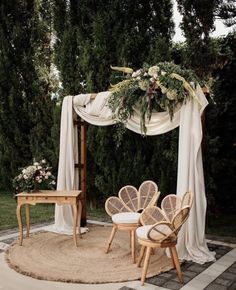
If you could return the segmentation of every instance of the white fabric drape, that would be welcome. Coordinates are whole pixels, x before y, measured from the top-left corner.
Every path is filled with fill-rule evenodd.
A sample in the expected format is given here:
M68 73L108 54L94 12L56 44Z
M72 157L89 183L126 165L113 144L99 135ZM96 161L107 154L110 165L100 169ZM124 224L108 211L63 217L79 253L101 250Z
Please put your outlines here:
M201 145L202 137L202 132L201 115L208 103L199 85L196 90L196 94L201 105L200 107L196 101L191 101L182 106L180 115L179 138L178 166L177 187L177 195L181 197L187 190L191 190L194 194L194 199L192 208L188 220L183 226L179 234L177 247L179 258L187 260L191 260L198 263L204 263L214 260L214 253L209 251L205 239L205 227L206 205L205 189L203 172L202 155Z
M147 135L156 135L165 133L179 126L180 127L179 136L178 170L177 187L177 195L181 196L188 190L194 191L194 202L189 219L181 231L178 246L178 251L180 259L192 260L201 263L214 260L214 255L208 249L205 240L205 223L206 203L202 162L201 147L202 134L201 119L201 114L208 103L199 85L196 90L198 101L192 99L188 101L176 110L172 122L170 119L168 112L153 113L150 121L146 120ZM60 156L59 161L58 184L58 189L70 189L77 188L78 184L75 175L78 176L74 169L75 159L75 155L78 149L76 139L77 133L77 129L73 124L73 109L83 119L87 122L94 125L103 126L111 125L115 123L111 110L107 107L107 102L110 92L102 92L96 95L95 100L90 101L90 94L83 94L72 97L70 96L64 98L61 119ZM72 219L71 208L56 207L55 220L55 226L59 232L72 227ZM126 127L135 132L141 134L140 127L140 113L136 108L131 118L127 122Z
M75 168L74 164L78 162L78 138L77 125L73 123L73 96L67 96L63 101L61 116L60 139L60 149L59 162L57 184L57 190L72 189L78 189L79 183L78 179L79 175L78 169ZM72 234L73 225L73 221L72 210L70 205L65 205L61 206L57 205L55 207L55 223L50 229L55 232L67 234Z

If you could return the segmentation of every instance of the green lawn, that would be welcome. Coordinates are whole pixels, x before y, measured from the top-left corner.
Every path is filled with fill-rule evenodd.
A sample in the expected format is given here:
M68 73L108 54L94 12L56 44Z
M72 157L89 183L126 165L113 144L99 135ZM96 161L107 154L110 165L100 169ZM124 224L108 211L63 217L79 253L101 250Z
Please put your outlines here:
M18 225L16 217L16 200L13 198L12 194L4 192L0 192L0 231L19 227ZM31 224L35 224L45 222L51 222L54 218L54 212L55 204L38 204L35 206L30 206L30 218ZM111 221L110 217L106 214L105 209L97 209L95 210L87 209L87 219L93 219L101 221ZM25 210L22 206L22 220L25 225Z
M11 194L1 192L0 195L0 230L5 230L14 228L18 227L18 225L16 217L16 201ZM54 216L54 207L56 207L52 204L38 204L38 205L30 207L30 216L31 224L45 222L53 220ZM25 219L24 208L22 208L22 219L25 223Z
M236 218L236 214L228 214L215 217L212 216L207 218L206 227L206 233L212 235L222 236L227 237L236 237L236 224L235 222ZM0 231L14 228L18 227L15 210L16 210L16 202L10 193L6 193L0 192ZM30 211L31 224L33 224L52 221L54 218L54 204L39 204L35 206L31 206ZM102 221L111 221L110 217L106 213L104 208L100 208L95 210L87 209L87 218ZM24 208L22 208L22 214L23 222L25 222Z

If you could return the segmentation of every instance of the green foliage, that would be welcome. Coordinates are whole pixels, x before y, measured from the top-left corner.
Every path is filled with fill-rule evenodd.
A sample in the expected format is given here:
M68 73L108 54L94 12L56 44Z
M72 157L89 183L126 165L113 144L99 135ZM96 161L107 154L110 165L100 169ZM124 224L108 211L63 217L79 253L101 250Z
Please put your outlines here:
M101 127L89 126L90 133L88 136L88 147L96 166L95 185L101 194L99 199L103 200L110 195L117 194L121 187L128 184L132 184L138 188L143 181L149 179L156 181L163 196L168 193L173 193L176 189L177 165L177 156L178 130L156 137L144 137L131 131L126 131L121 143L119 147L116 146L116 140L109 137L114 135L114 127Z
M51 86L50 63L50 43L49 26L44 17L39 10L39 2L17 0L19 1L2 1L0 5L0 90L0 188L10 188L11 184L11 179L16 175L18 168L24 165L34 157L45 156L49 161L51 152L50 128L52 125L52 112L54 104L51 101L51 93L53 89Z
M104 1L100 0L94 1L90 0L82 1L69 1L67 6L59 0L54 0L54 28L56 32L57 39L55 47L55 60L60 73L63 88L62 95L86 92L106 91L110 84L117 80L115 75L111 73L110 66L131 66L135 68L142 67L144 62L155 63L169 59L170 55L171 37L173 33L172 4L171 0L154 1L138 0L132 1L124 0ZM88 199L97 197L100 202L106 196L116 193L120 187L129 182L137 186L145 179L152 179L157 180L161 174L154 173L159 167L161 153L156 153L154 146L159 146L153 140L153 145L149 146L147 141L152 139L142 137L138 135L127 131L120 147L116 148L116 136L114 127L102 128L89 126L88 133ZM163 188L168 182L169 173L165 176L165 164L162 170ZM167 137L156 138L162 145ZM174 166L170 166L171 175L175 176ZM177 156L176 150L172 155ZM149 149L156 154L149 153ZM172 184L165 186L171 188Z
M235 147L236 141L236 123L235 119L236 105L236 95L235 88L236 84L234 76L236 73L236 34L234 33L219 41L220 53L225 55L224 59L228 59L226 63L223 67L218 67L214 74L215 82L213 87L214 97L214 103L211 103L208 108L206 114L206 129L205 152L205 163L206 185L208 195L213 201L211 207L212 212L220 209L227 210L227 212L234 211L236 205L234 195L236 189L234 179L233 177L236 171Z
M219 2L219 6L217 11L216 14L218 17L224 20L224 24L229 27L230 27L236 24L236 4L235 0L222 0L220 1Z
M108 104L116 118L121 122L125 124L132 115L136 106L141 113L141 132L146 133L145 119L150 120L153 111L157 112L160 111L168 111L171 120L173 118L174 112L177 106L181 104L190 98L197 98L189 82L193 85L197 83L197 78L192 71L182 69L181 67L170 62L161 62L156 65L151 67L147 65L135 72L128 68L112 68L119 71L127 71L127 73L124 77L124 80L115 85L110 88L111 94L108 100Z
M212 70L212 66L215 62L217 53L215 50L214 42L209 37L209 33L214 30L214 26L215 14L219 4L219 0L207 1L209 0L177 0L178 5L178 9L183 17L181 24L182 29L186 38L186 42L187 44L185 52L185 65L195 70L200 78L208 78Z

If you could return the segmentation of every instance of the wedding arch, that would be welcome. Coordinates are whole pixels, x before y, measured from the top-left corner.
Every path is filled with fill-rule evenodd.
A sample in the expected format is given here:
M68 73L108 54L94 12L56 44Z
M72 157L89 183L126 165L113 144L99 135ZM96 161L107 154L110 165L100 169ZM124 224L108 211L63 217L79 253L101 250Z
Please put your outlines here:
M199 263L203 263L214 260L214 253L210 252L207 246L205 238L205 228L206 202L204 180L201 148L202 132L201 116L208 103L202 90L199 84L194 89L195 98L190 98L185 102L175 108L173 115L171 120L168 112L153 112L150 118L145 121L146 131L146 135L157 135L165 133L179 127L178 171L177 178L177 190L176 194L181 197L187 190L191 190L194 194L194 200L189 219L183 227L179 235L177 248L180 259L191 260ZM77 127L78 123L74 121L76 116L80 117L82 121L99 126L106 126L115 124L117 121L111 109L108 105L108 102L112 92L108 91L96 94L81 94L74 96L68 96L64 98L62 106L60 140L60 149L57 190L79 189L79 167L74 165L78 163L79 156L78 151L78 135ZM62 233L71 232L73 220L71 208L66 205L62 206L56 206L54 230ZM136 133L143 134L142 130L140 127L141 114L138 108L134 108L132 116L126 121L125 126ZM82 156L85 152L86 148L82 148ZM82 171L81 179L85 178ZM81 132L82 139L85 132Z

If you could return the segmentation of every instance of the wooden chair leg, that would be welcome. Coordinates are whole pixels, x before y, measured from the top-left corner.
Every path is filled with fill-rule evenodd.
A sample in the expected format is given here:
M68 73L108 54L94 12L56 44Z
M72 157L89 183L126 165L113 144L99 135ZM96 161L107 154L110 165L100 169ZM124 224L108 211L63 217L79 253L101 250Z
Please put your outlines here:
M136 257L135 253L136 255L135 251L136 253L135 237L135 230L132 230L131 233L131 248L133 263L137 262L136 261Z
M146 276L149 262L151 251L151 247L147 247L145 259L142 272L141 280L141 284L143 287L145 280Z
M183 276L182 274L180 265L177 252L176 249L175 245L174 247L170 247L170 251L172 252L171 256L173 256L173 259L174 263L177 273L178 277L180 282L183 283Z
M175 268L176 268L174 259L172 251L172 250L169 246L169 250L171 257L172 263L174 267Z
M117 228L114 224L112 230L108 243L107 248L105 252L106 253L108 253L113 240L116 232L117 230Z
M130 237L130 248L132 248L132 231L130 229L129 233Z
M141 248L139 257L138 261L137 266L140 267L143 259L146 247L142 245Z

